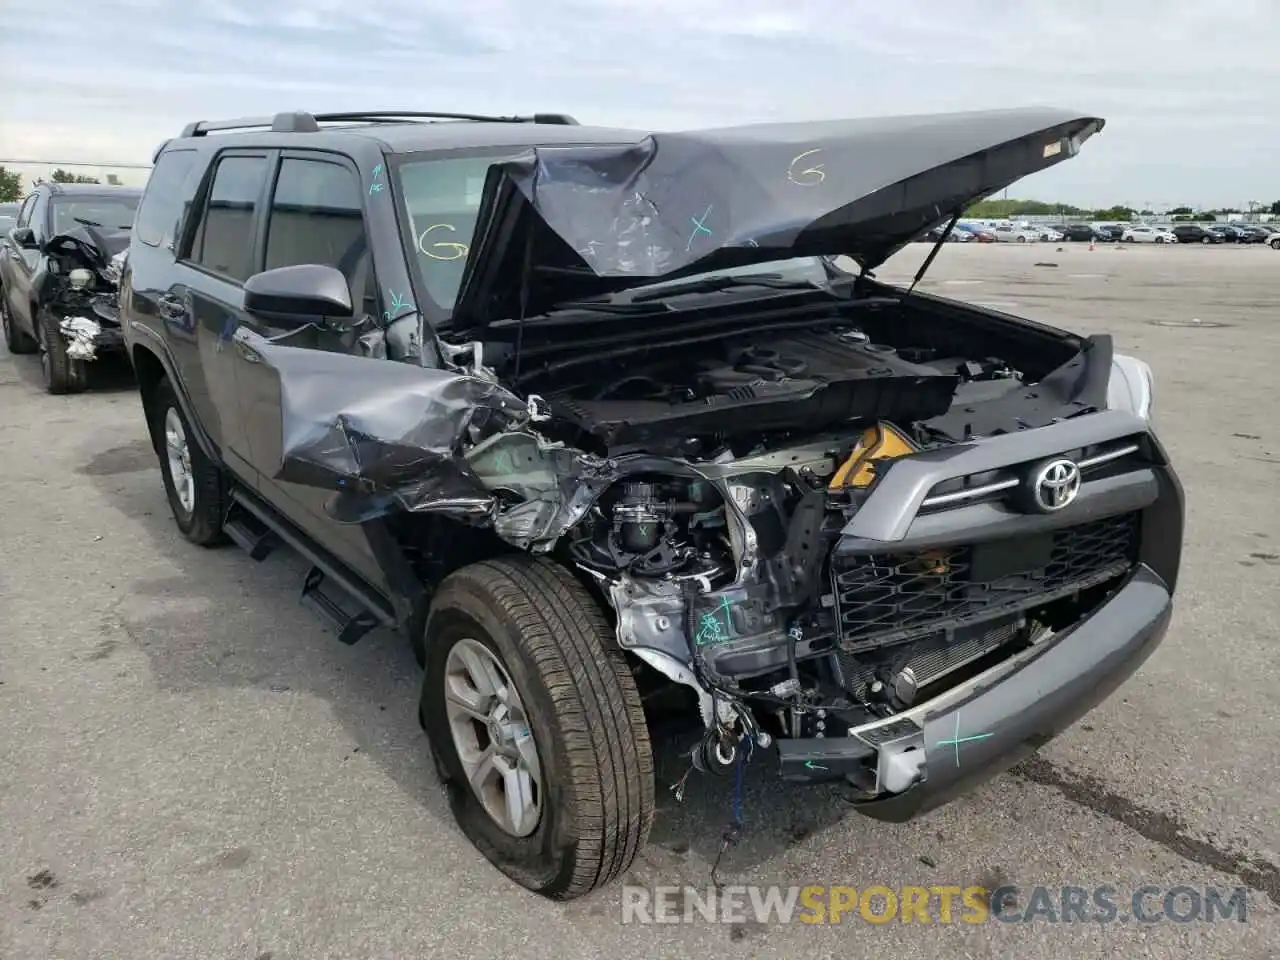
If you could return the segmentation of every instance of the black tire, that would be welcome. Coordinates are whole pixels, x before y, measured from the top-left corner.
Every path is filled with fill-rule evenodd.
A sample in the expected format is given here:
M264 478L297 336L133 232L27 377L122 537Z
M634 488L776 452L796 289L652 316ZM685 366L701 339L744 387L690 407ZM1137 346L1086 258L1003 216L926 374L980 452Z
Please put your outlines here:
M1156 237L1155 239L1155 243L1160 244L1166 243L1163 237Z
M457 822L466 836L499 870L526 888L555 900L570 900L605 885L627 871L646 841L655 812L653 758L640 697L626 660L599 605L567 570L544 558L517 556L484 561L462 568L445 579L434 599L426 632L427 660L419 714ZM445 667L450 650L463 638L474 639L496 653L524 704L537 749L543 790L539 823L526 838L508 833L487 813L467 781L448 723L444 693Z
M1201 243L1204 244L1208 244L1211 242L1211 238L1207 237L1202 237L1201 239Z
M211 547L226 542L222 527L227 505L227 489L226 476L219 466L210 461L194 438L193 432L169 380L165 377L157 385L148 404L148 419L154 447L156 451L166 493L176 525L186 539L197 545ZM194 483L194 503L189 511L181 502L171 470L165 436L165 426L170 410L175 411L185 436L187 457Z
M36 341L29 335L18 328L9 308L6 293L0 288L0 324L3 328L5 344L10 353L17 355L35 353L38 348Z
M38 335L41 368L47 392L54 395L82 393L88 385L88 371L85 361L72 358L67 354L68 344L60 329L57 317L48 309L38 308L35 325Z
M1280 239L1276 239L1271 241L1270 246L1274 249L1280 251Z

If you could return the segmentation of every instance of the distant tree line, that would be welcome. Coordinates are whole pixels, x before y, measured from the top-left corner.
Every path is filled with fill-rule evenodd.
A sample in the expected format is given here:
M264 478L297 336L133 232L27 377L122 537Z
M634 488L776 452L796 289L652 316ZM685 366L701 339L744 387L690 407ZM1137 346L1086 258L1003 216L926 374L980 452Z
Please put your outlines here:
M16 202L25 195L21 175L16 171L11 171L0 165L0 202ZM56 168L50 175L49 180L58 183L72 183L95 184L102 183L99 178L70 172L62 168ZM114 174L107 174L107 184L119 184L119 178ZM33 182L36 184L44 182L44 178L38 178Z
M965 211L965 216L984 219L1003 219L1018 216L1060 216L1067 218L1103 221L1126 221L1136 216L1155 216L1154 210L1139 210L1121 205L1100 209L1089 209L1068 205L1034 200L988 199L974 204ZM1165 213L1172 219L1202 221L1214 221L1220 216L1242 213L1239 209L1228 208L1206 211L1196 211L1186 206L1178 206ZM1269 212L1280 217L1280 199L1266 207L1261 208L1256 212Z

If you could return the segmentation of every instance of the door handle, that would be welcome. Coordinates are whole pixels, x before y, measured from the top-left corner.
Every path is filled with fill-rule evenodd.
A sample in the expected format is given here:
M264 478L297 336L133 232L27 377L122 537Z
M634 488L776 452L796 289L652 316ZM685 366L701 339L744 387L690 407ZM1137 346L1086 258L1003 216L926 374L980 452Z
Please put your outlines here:
M257 350L248 342L246 333L242 330L238 329L233 336L233 340L236 352L241 358L250 363L261 363L261 357Z
M172 294L167 294L159 297L157 301L159 311L164 318L171 320L180 319L186 315L187 309L185 302L182 298Z

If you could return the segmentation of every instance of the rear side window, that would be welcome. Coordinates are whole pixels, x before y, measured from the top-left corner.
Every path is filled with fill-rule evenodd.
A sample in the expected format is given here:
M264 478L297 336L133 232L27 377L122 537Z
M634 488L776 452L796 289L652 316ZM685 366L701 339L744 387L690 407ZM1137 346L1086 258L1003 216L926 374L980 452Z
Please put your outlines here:
M356 174L341 164L324 160L286 157L281 163L273 197L267 231L264 269L305 264L318 264L336 267L346 278L359 309L360 300L373 294L371 258L363 217L361 188Z
M218 161L203 217L196 231L190 260L208 270L239 282L247 280L252 270L254 255L254 225L258 202L265 184L268 164L265 156L225 156Z
M178 225L184 212L183 186L197 156L195 150L172 150L161 154L152 170L134 225L133 237L148 246L172 249Z

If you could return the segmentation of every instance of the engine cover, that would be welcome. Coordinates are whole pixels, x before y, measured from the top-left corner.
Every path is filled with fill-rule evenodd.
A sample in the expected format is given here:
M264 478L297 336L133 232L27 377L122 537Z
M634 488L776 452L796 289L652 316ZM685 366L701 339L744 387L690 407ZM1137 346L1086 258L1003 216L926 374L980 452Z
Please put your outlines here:
M757 431L831 427L856 420L893 420L909 422L941 415L948 410L961 378L901 359L892 348L868 343L858 335L810 333L759 343L727 344L724 356L705 357L692 363L669 363L634 374L627 380L646 384L644 394L636 398L590 398L554 393L547 397L553 413L603 441L617 453L659 442L741 432L744 424Z

